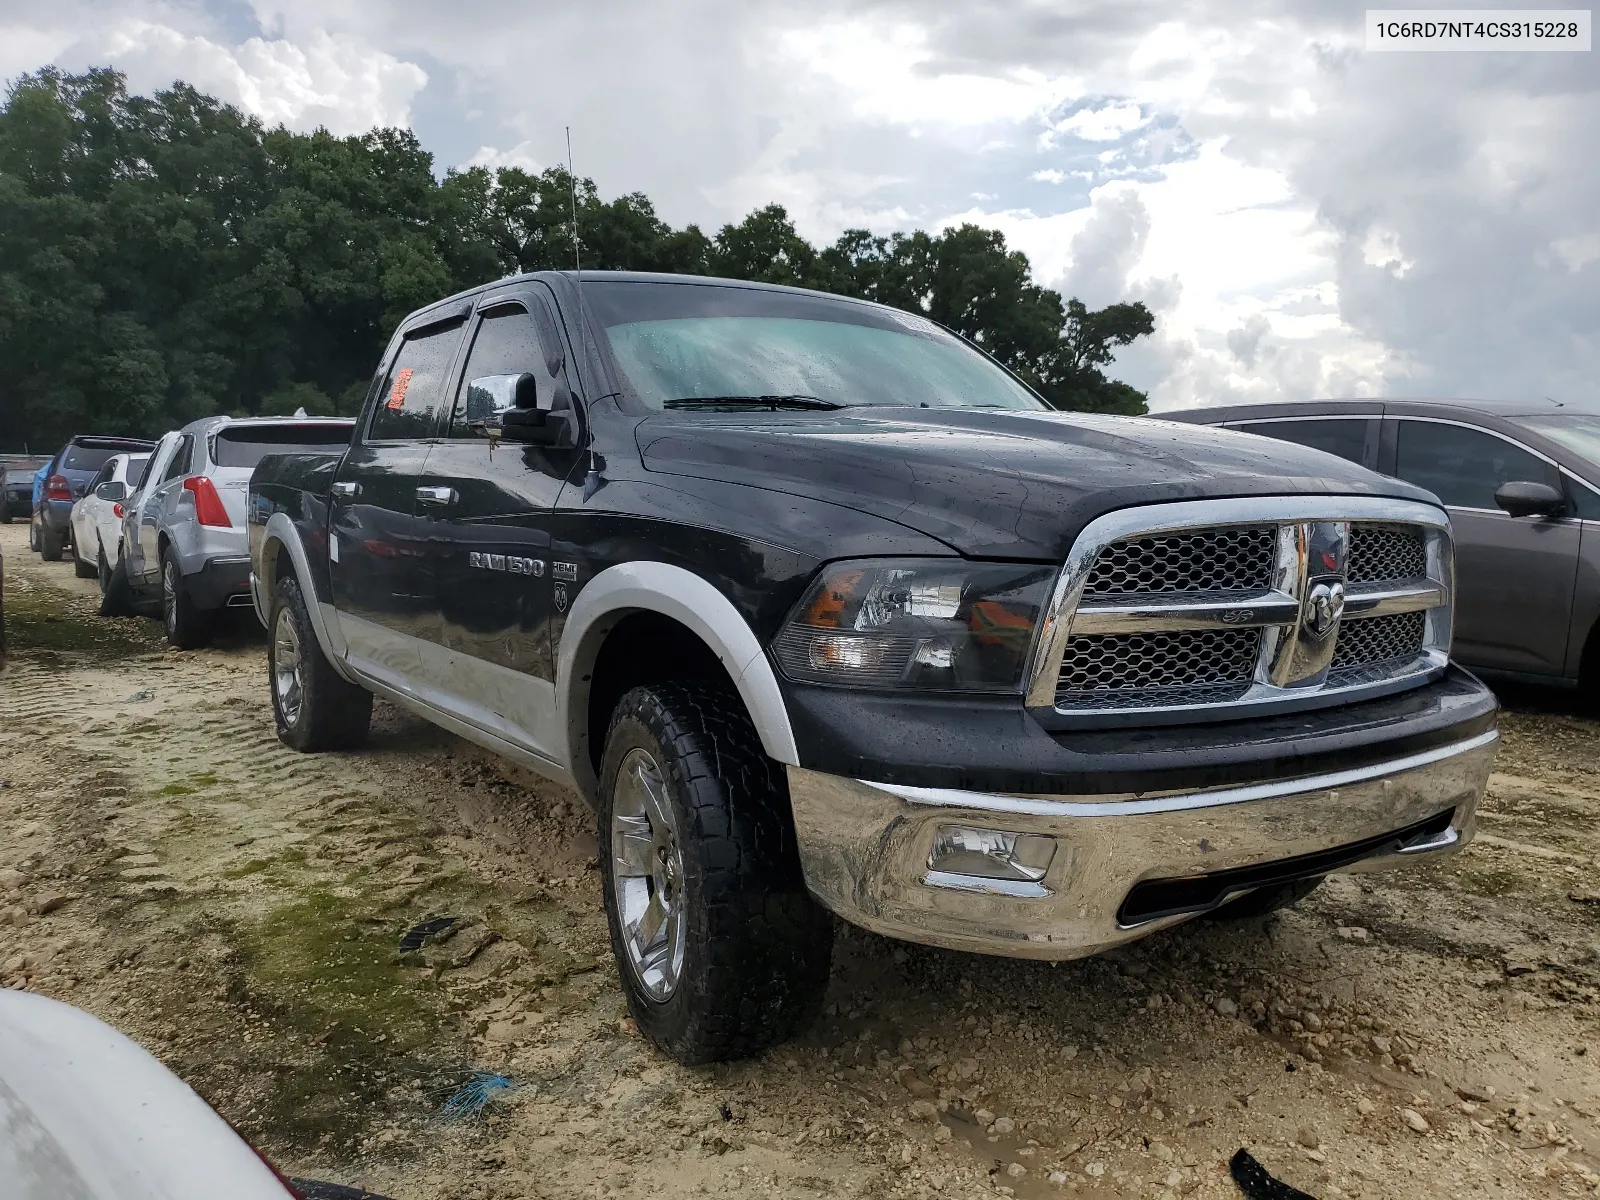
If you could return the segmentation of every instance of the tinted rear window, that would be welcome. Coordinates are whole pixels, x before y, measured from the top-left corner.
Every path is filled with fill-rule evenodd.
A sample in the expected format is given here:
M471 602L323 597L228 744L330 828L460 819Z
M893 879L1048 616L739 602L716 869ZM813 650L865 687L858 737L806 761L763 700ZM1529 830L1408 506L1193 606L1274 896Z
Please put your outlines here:
M1372 418L1291 419L1280 421L1252 421L1232 426L1242 431L1275 438L1331 453L1358 464L1363 462L1367 434Z
M216 465L223 467L252 468L264 457L270 454L295 453L341 453L350 443L351 425L299 422L292 425L224 427L216 434L213 457Z
M59 469L89 472L98 471L112 455L126 452L126 447L106 446L102 447L92 446L71 445L65 450Z

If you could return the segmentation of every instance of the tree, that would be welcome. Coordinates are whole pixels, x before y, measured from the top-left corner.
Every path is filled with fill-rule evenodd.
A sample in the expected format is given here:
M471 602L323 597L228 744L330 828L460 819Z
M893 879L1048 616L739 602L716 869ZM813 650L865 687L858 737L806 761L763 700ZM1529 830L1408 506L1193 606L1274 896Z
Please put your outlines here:
M820 250L799 234L784 207L770 204L708 236L696 224L673 229L640 192L602 201L590 179L572 180L564 169L473 168L436 175L432 157L409 130L377 129L353 138L272 128L182 83L149 96L130 95L121 74L104 68L74 75L49 67L16 80L0 109L0 446L50 447L78 431L152 435L210 412L350 412L359 406L384 342L407 311L457 290L512 273L573 266L720 275L816 288L894 305L939 321L985 349L1060 408L1143 412L1144 396L1104 375L1116 351L1154 328L1143 304L1119 304L1094 312L1033 282L1028 260L994 231L974 226L886 235L853 229Z

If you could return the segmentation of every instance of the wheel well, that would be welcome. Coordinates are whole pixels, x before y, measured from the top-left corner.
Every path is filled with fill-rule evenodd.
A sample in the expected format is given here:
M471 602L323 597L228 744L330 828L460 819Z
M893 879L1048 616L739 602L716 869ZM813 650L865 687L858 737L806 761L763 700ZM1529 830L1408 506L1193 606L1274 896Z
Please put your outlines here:
M1578 686L1592 693L1600 689L1600 620L1597 620L1591 627L1586 637L1579 661Z
M270 604L278 580L286 574L292 577L294 573L293 560L287 546L279 540L269 561L270 573L266 579L262 580L263 603Z
M636 611L622 618L606 635L596 657L591 673L587 710L588 755L598 775L612 712L623 695L632 688L667 681L707 681L735 685L715 652L688 627L660 613Z

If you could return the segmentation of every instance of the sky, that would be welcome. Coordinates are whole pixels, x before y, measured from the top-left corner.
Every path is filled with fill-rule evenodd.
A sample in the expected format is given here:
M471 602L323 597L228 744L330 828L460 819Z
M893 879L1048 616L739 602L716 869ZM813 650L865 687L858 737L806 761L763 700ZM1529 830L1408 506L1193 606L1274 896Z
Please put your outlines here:
M1152 409L1337 395L1444 395L1600 402L1600 73L1594 53L1366 53L1362 7L1326 0L961 0L754 0L717 4L694 0L116 0L0 0L0 78L44 66L115 65L142 91L182 78L273 123L352 134L382 123L413 127L442 170L469 164L545 167L565 160L563 127L573 127L575 169L608 196L642 190L666 220L713 230L770 201L785 204L802 234L820 243L851 226L882 232L971 222L998 229L1031 259L1036 279L1092 306L1139 298L1156 314L1157 334L1123 350L1112 373L1149 393Z

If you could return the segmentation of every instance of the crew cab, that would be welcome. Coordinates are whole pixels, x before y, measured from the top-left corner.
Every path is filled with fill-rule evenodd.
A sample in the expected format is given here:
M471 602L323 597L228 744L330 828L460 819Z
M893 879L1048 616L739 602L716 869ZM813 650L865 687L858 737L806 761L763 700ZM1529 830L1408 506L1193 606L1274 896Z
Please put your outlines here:
M304 752L361 745L375 694L580 791L596 812L605 903L621 979L639 1029L682 1062L738 1057L783 1039L809 1020L827 984L834 915L889 936L969 951L1045 959L1083 957L1202 914L1248 915L1293 902L1328 874L1434 861L1467 843L1496 747L1495 700L1449 657L1453 574L1449 519L1429 493L1315 450L1171 422L1058 412L986 354L920 316L860 301L762 284L628 273L541 273L498 281L415 312L396 329L344 452L264 457L250 481L252 596L269 633L268 674L279 737Z

